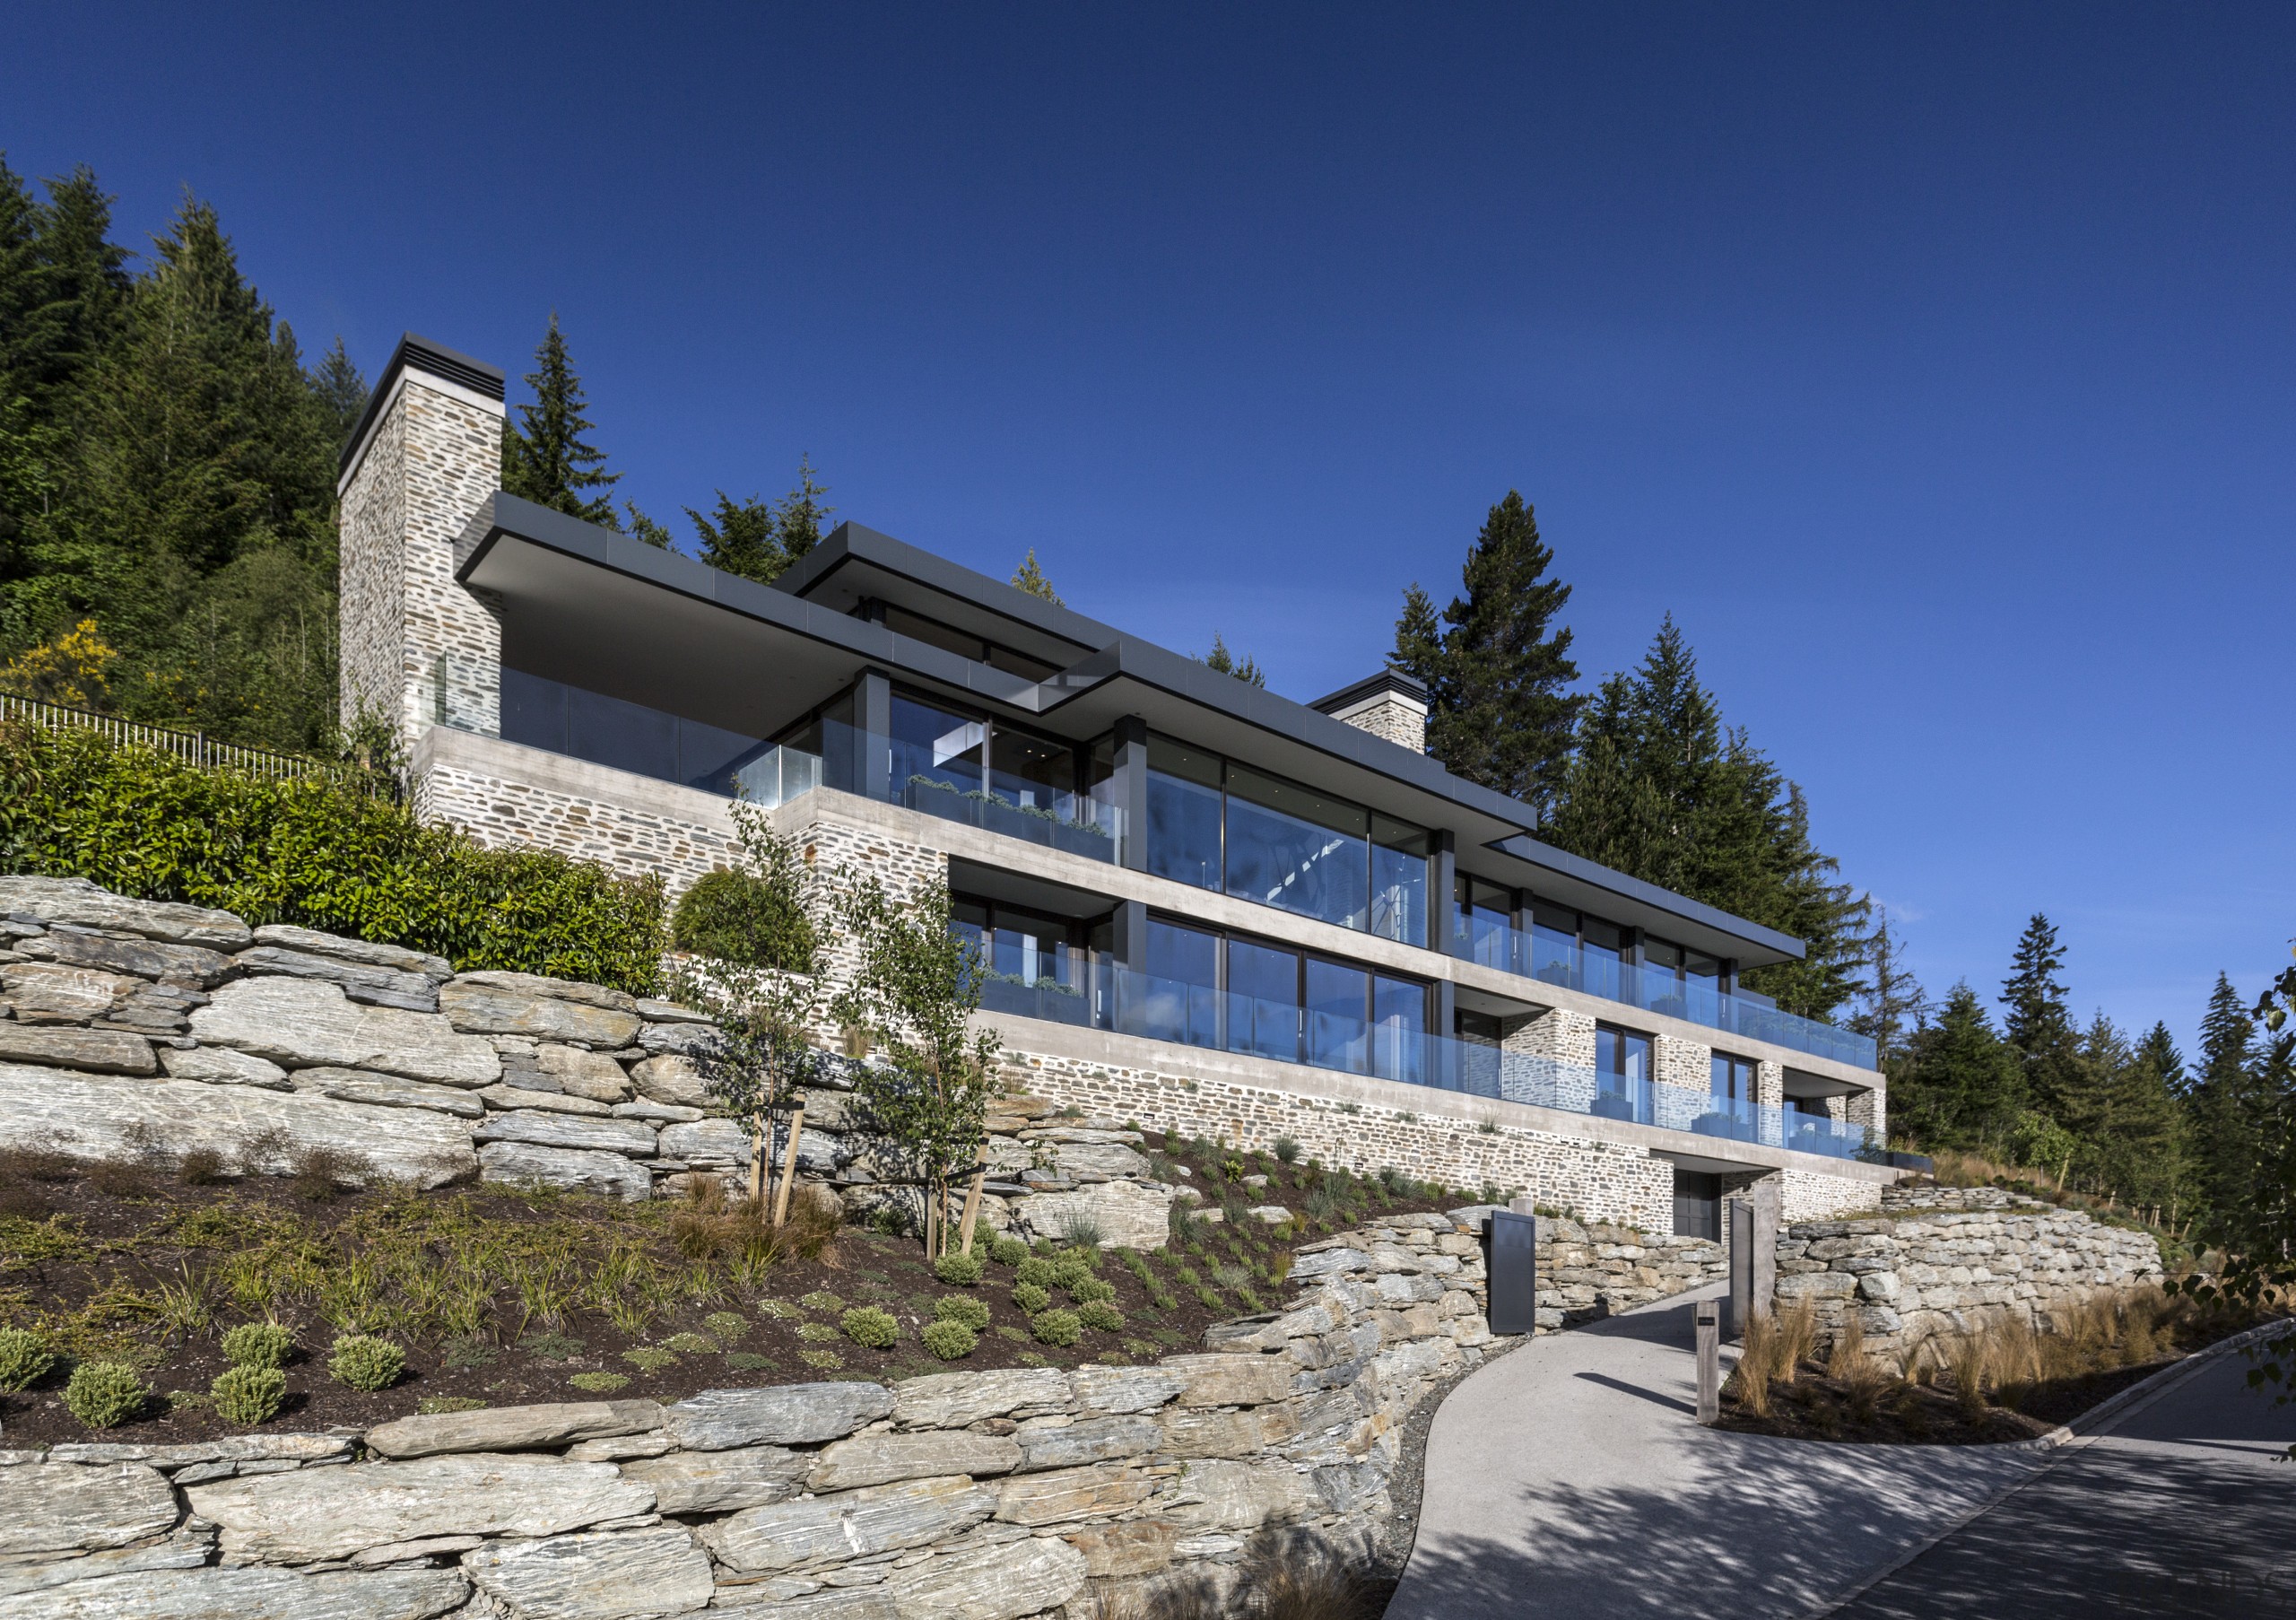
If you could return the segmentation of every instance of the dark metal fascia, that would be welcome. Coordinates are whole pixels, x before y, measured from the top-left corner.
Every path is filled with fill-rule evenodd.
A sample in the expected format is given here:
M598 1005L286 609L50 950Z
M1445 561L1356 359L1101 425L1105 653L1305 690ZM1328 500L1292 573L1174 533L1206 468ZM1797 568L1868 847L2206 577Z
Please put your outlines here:
M391 388L404 370L410 369L429 374L499 402L505 398L506 374L499 368L409 332L403 335L371 390L360 418L340 449L337 475L348 471L355 453L389 399Z

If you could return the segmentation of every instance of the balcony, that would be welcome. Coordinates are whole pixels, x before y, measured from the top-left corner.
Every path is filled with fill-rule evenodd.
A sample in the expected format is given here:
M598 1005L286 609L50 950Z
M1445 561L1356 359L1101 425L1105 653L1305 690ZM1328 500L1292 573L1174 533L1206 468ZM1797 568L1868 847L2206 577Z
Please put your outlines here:
M1872 1038L1780 1010L1764 1001L1721 991L1717 981L1623 961L1613 954L1586 948L1567 936L1522 930L1480 915L1461 918L1455 910L1454 939L1457 954L1483 965L1710 1028L1868 1070L1877 1067L1877 1050Z
M1645 1076L1604 1075L1590 1067L1396 1024L1370 1025L1361 1017L1343 1016L1141 973L1079 953L1059 980L1047 977L1031 983L985 972L978 982L982 1010L1378 1078L1546 1109L1837 1159L1880 1162L1879 1146L1863 1127L1792 1110L1715 1098L1695 1090L1655 1084Z

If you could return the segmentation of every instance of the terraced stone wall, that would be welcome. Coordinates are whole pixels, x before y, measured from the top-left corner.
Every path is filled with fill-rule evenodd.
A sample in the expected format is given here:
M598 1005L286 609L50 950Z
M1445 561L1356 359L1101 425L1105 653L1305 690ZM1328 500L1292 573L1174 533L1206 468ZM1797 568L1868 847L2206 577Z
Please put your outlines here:
M1077 1612L1090 1581L1111 1597L1178 1570L1226 1581L1252 1534L1272 1527L1393 1564L1391 1478L1405 1416L1429 1390L1487 1354L1481 1251L1471 1230L1446 1215L1401 1215L1309 1247L1292 1268L1296 1294L1284 1312L1213 1328L1208 1351L1144 1364L941 1372L886 1387L861 1380L713 1391L666 1407L642 1400L548 1405L402 1418L355 1434L263 1435L178 1446L93 1443L0 1453L0 1620L137 1620L154 1616L252 1620L619 1620L702 1614L769 1620L1001 1620Z

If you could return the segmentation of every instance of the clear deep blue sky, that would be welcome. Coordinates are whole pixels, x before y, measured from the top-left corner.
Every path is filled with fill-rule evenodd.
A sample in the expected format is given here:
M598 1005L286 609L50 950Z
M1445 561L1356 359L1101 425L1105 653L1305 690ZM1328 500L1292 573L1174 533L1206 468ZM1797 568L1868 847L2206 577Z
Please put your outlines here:
M2064 929L2076 1010L2190 1035L2216 970L2253 991L2296 934L2288 712L2296 14L2284 6L1352 8L878 7L401 7L354 24L324 8L15 6L0 54L0 143L20 171L94 164L133 239L160 228L185 186L217 205L251 274L314 353L339 331L370 376L405 327L523 371L550 309L560 312L625 492L665 520L717 488L777 494L810 451L846 515L1002 577L1031 545L1071 605L1185 650L1220 632L1307 700L1378 666L1405 584L1448 588L1487 506L1515 486L1537 506L1589 680L1634 661L1671 611L1726 710L1809 791L1821 843L1900 919L1933 992L1964 975L1992 994L2025 917L2045 910Z

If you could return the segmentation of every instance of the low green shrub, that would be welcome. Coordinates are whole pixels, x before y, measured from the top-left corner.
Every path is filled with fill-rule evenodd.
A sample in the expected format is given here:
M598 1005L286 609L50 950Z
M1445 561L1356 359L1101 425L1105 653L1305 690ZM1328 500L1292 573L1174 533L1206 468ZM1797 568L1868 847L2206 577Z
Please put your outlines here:
M424 1415L439 1415L483 1409L488 1403L478 1398L446 1396L423 1397L417 1404L417 1414Z
M828 1313L841 1312L846 1307L846 1302L839 1296L829 1292L817 1290L805 1294L797 1302L807 1310Z
M848 1310L840 1318L839 1326L847 1337L861 1346L881 1349L891 1347L900 1337L898 1321L890 1313L876 1306L863 1306Z
M682 897L672 917L671 934L678 949L739 965L797 972L810 972L815 946L814 933L804 909L800 882L793 859L787 871L715 870L700 877Z
M1050 1302L1050 1293L1047 1288L1032 1283L1022 1282L1014 1286L1012 1296L1013 1304L1025 1313L1032 1316L1047 1308Z
M1080 1305L1075 1313L1078 1320L1084 1327L1109 1333L1120 1333L1126 1326L1126 1320L1111 1302L1097 1299Z
M275 1369L285 1366L294 1348L292 1334L283 1327L273 1322L246 1322L230 1328L224 1336L221 1346L226 1359L233 1367Z
M1048 1289L1056 1285L1058 1274L1055 1262L1045 1256L1031 1255L1017 1264L1014 1278L1018 1284Z
M640 1346L622 1352L622 1359L645 1372L653 1372L677 1364L679 1358L675 1352L659 1346Z
M709 1314L704 1320L704 1326L720 1345L735 1344L747 1334L750 1325L746 1319L733 1311L720 1311Z
M1054 1265L1054 1285L1072 1293L1078 1287L1096 1280L1091 1267L1081 1256L1071 1254L1061 1257Z
M990 1311L986 1302L970 1295L952 1294L942 1297L935 1304L935 1318L941 1321L957 1322L976 1333L986 1328L990 1320Z
M1083 1326L1077 1313L1065 1310L1048 1310L1035 1314L1031 1324L1032 1335L1039 1342L1060 1347L1074 1346L1082 1337Z
M210 1387L217 1415L225 1422L242 1427L264 1424L277 1414L287 1392L285 1375L276 1365L240 1363L215 1377Z
M1010 1267L1017 1267L1030 1256L1029 1245L1018 1237L1002 1233L991 1241L988 1247L989 1258L999 1265Z
M700 1354L717 1354L722 1346L714 1340L700 1334L690 1331L683 1331L673 1335L663 1341L664 1347L674 1352Z
M921 1337L927 1351L936 1358L944 1361L952 1361L968 1355L978 1346L978 1334L974 1328L954 1320L935 1320L922 1329Z
M840 1336L837 1328L829 1323L810 1321L800 1323L796 1330L799 1338L813 1342L835 1342Z
M74 1369L67 1383L64 1398L65 1407L76 1420L90 1429L109 1429L140 1415L149 1401L150 1393L132 1366L115 1362L85 1362Z
M1070 1295L1079 1304L1114 1300L1117 1292L1113 1284L1097 1276L1086 1275L1067 1285Z
M641 995L657 992L665 934L659 880L619 877L598 865L534 849L489 849L453 829L425 825L390 796L386 780L349 771L291 780L196 767L155 750L115 743L95 732L0 723L0 873L79 876L134 898L185 901L231 910L254 926L282 922L439 954L460 970L512 970L608 984Z
M28 1388L52 1371L58 1358L43 1336L32 1330L22 1328L0 1328L0 1390L19 1391Z
M567 1381L574 1388L594 1394L609 1394L627 1388L631 1380L626 1375L603 1371L593 1371L572 1374Z
M370 1392L388 1388L402 1376L405 1365L404 1351L387 1340L368 1335L351 1335L335 1340L329 1361L329 1373L338 1381L353 1389Z
M727 1353L725 1357L726 1365L736 1371L764 1371L772 1369L777 1364L773 1357L757 1353L736 1351Z
M935 1274L941 1282L954 1286L970 1286L979 1283L986 1272L983 1259L976 1252L952 1252L940 1256L934 1264Z

